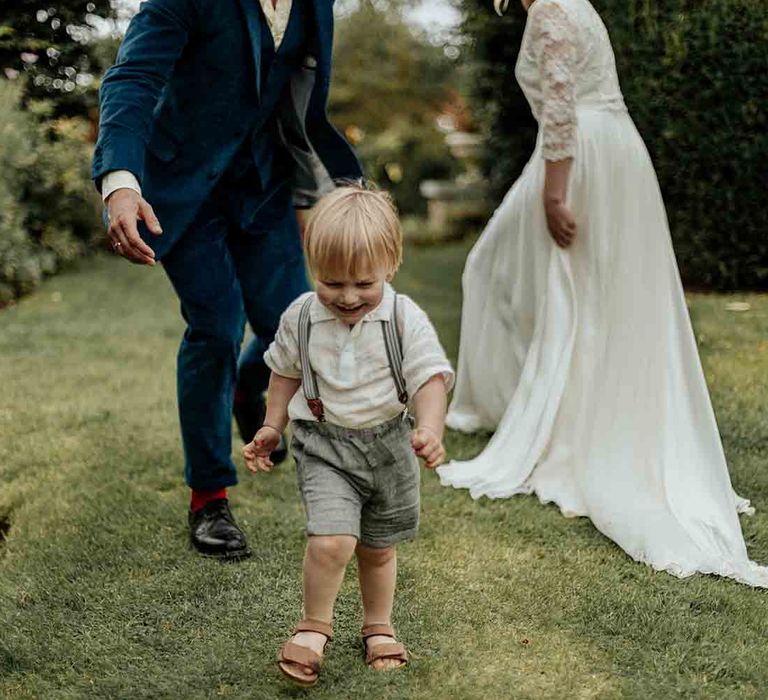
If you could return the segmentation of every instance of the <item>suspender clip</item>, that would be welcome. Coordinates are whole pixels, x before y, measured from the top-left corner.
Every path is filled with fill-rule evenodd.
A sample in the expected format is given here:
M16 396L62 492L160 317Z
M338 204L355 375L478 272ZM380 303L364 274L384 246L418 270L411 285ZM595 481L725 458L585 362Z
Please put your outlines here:
M319 398L314 399L307 399L307 404L310 411L315 418L320 422L325 422L324 407L322 400Z

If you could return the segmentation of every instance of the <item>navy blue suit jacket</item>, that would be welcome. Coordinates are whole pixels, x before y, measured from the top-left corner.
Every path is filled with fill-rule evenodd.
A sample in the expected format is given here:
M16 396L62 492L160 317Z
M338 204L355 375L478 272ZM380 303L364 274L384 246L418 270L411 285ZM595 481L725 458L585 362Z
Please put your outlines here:
M125 169L135 174L163 227L163 237L148 236L142 225L142 234L160 255L182 235L219 178L254 127L261 82L261 18L258 0L148 0L131 22L114 65L106 73L100 89L101 123L91 172L98 189L106 172ZM295 200L298 206L309 206L330 187L331 180L361 178L361 167L351 147L328 121L326 110L330 80L333 30L332 0L293 0L307 3L313 21L306 53L297 64L284 98L278 106L279 133L293 158Z

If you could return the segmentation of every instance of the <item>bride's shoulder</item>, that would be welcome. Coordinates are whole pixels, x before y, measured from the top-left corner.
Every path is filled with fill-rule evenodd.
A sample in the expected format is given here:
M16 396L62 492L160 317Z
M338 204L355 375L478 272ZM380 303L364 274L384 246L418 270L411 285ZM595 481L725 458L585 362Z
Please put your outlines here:
M534 18L546 16L561 15L570 15L574 14L577 0L535 0L528 11L529 18Z
M578 4L583 0L535 0L528 10L529 22L532 26L546 33L567 33L573 31L578 24L579 12Z

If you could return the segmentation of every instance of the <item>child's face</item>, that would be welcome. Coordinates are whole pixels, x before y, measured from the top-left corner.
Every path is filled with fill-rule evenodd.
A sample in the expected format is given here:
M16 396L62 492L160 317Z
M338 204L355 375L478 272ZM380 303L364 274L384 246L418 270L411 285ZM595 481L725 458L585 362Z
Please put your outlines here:
M319 300L338 319L349 326L353 326L367 314L379 305L383 296L384 285L392 277L382 270L364 270L353 276L348 274L319 274L316 279L316 292Z

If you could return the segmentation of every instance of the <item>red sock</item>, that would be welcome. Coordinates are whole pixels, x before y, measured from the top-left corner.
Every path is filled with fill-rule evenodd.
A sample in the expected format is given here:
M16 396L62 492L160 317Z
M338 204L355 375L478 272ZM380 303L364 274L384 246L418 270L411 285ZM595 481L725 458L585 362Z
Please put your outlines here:
M197 512L210 501L218 499L227 499L227 491L225 487L217 490L207 491L192 490L191 495L191 508L192 512Z

